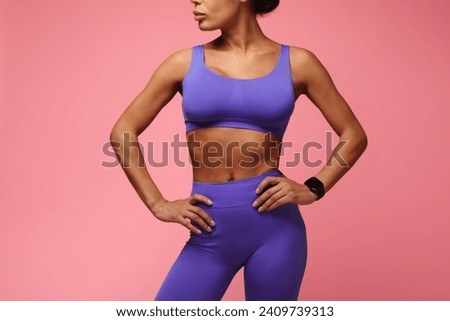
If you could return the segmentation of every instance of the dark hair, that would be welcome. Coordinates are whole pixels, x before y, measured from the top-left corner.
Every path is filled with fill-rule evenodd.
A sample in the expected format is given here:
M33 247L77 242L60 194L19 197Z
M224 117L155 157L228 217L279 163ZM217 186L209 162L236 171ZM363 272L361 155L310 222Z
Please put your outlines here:
M278 0L253 0L253 9L256 14L262 16L271 12L278 6L280 1Z

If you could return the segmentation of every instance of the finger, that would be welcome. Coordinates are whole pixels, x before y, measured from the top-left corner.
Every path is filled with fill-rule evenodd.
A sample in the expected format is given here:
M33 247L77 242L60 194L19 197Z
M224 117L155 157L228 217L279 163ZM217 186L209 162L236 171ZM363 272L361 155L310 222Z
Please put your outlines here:
M278 207L285 204L289 203L289 197L286 195L284 195L284 196L275 201L268 207L264 210L270 211L273 210Z
M201 234L202 233L200 229L199 229L193 225L191 223L188 219L182 218L183 219L179 220L179 223L187 228L194 233L199 234Z
M210 215L209 215L201 208L197 206L192 205L189 209L190 211L195 213L201 217L206 223L212 226L215 226L215 223Z
M284 194L281 190L279 191L268 198L264 203L259 206L258 211L261 212L267 210L268 210L274 205L273 209L274 208L277 206L273 204L275 203L280 204L279 201L286 196L285 192Z
M210 226L206 223L206 221L195 212L195 207L193 210L186 213L185 216L194 221L205 230L209 232L213 231L212 230Z
M212 200L211 200L207 197L203 195L199 194L195 194L191 196L190 195L189 199L188 199L191 204L194 204L198 202L201 202L207 205L211 205L213 204Z
M256 190L255 193L258 194L268 187L268 186L276 184L282 180L284 178L279 177L267 176L261 181Z
M257 207L266 202L266 200L270 198L273 195L281 190L281 188L278 183L277 185L273 186L270 186L270 188L266 188L264 192L254 201L252 205L255 207Z

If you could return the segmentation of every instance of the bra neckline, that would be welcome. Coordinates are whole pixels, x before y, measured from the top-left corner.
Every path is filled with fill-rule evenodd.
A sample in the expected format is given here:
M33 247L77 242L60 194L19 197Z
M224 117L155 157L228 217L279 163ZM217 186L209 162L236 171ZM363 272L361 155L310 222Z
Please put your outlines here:
M201 46L200 44L201 56L201 66L210 73L217 76L228 80L239 81L249 81L260 80L268 77L275 73L276 70L278 69L281 62L285 45L284 44L280 44L280 49L278 57L275 65L273 69L267 74L259 77L249 78L237 78L225 76L218 73L212 70L206 66L205 61L205 46L203 43Z

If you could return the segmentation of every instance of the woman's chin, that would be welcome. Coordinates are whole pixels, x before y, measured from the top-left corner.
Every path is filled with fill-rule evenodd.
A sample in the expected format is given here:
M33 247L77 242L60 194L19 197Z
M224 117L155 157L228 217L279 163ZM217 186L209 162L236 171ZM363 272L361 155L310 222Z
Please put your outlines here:
M219 29L220 28L212 26L202 23L204 24L200 23L199 24L198 26L201 31L211 31Z

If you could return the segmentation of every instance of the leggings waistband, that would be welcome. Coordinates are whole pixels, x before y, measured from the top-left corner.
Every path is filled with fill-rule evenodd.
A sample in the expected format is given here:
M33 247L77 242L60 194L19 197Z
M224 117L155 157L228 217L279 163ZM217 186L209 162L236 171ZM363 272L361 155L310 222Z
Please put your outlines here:
M213 202L212 206L205 205L206 208L211 207L230 207L246 205L251 205L258 196L255 192L256 188L265 177L270 176L280 177L283 174L277 169L273 169L255 176L234 181L226 182L212 183L193 181L192 190L192 194L201 194L210 198ZM198 205L203 203L197 203Z

